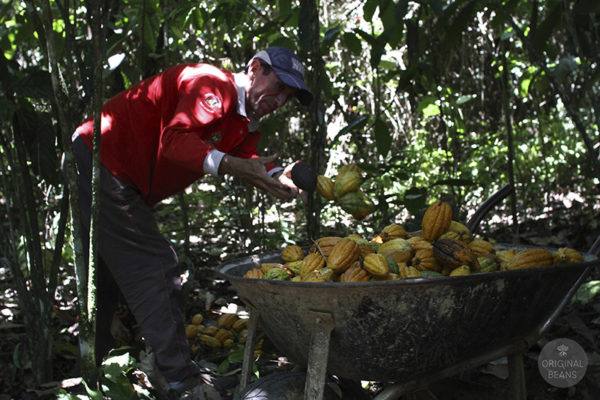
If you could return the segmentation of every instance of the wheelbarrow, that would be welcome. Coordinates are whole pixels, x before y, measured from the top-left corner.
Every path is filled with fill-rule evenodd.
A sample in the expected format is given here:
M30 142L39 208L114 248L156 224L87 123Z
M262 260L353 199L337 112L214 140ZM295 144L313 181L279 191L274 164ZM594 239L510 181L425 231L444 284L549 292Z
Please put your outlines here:
M523 355L558 316L592 268L600 265L597 255L600 248L600 239L592 247L582 263L546 268L483 273L459 277L419 278L406 280L332 283L293 282L243 279L244 273L262 263L280 261L280 252L251 256L227 262L219 267L218 273L230 282L250 311L248 334L243 360L240 388L247 387L252 362L258 324L277 349L307 370L303 399L308 400L322 400L328 374L352 381L379 381L387 384L374 400L392 400L439 380L507 356L509 364L509 381L513 399L520 400L526 399ZM468 225L473 230L489 209L510 193L510 188L505 187L481 206Z

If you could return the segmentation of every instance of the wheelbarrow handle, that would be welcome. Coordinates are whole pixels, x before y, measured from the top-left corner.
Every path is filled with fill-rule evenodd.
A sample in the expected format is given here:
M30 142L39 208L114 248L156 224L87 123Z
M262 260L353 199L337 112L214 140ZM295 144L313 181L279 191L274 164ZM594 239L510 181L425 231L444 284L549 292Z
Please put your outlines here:
M479 207L467 223L467 226L472 233L476 233L479 228L480 223L489 211L499 203L511 193L513 192L514 188L509 184L507 184L492 195L483 203Z
M600 234L590 248L588 252L588 253L593 255L598 256L600 255Z

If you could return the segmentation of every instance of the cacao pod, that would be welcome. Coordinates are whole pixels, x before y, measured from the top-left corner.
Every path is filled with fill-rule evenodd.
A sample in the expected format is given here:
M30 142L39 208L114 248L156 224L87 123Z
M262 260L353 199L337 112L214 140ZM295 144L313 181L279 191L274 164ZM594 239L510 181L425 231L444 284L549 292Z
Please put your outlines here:
M469 267L465 265L463 265L456 268L450 272L450 276L463 276L470 275L471 272L470 271Z
M437 201L428 207L422 219L422 237L428 241L432 241L438 238L449 229L452 219L452 208L448 203L441 201Z
M217 322L217 326L220 328L224 328L228 329L232 327L234 323L238 320L238 318L236 314L223 314L218 318Z
M373 240L374 242L379 243L383 243L393 239L399 238L406 239L408 238L408 234L402 225L396 224L390 224L383 228L383 229Z
M232 325L232 329L236 331L237 332L239 332L245 329L247 329L248 321L248 319L244 319L240 318Z
M302 260L304 256L304 252L301 247L300 247L296 245L289 245L284 248L281 253L281 257L285 263L292 262Z
M336 243L340 241L343 238L339 237L329 236L331 237L323 237L317 240L310 250L312 252L319 252L324 257L328 257Z
M321 254L317 253L310 253L304 258L300 273L301 276L305 276L315 270L322 269L325 265L325 260Z
M234 344L234 343L233 339L227 339L222 342L222 347L226 349L227 349L231 348Z
M203 333L206 335L213 336L217 332L219 328L217 326L211 325L212 326L208 326L205 328Z
M351 163L352 164L348 164L341 166L338 170L338 176L344 174L348 172L353 172L358 174L362 176L363 172L362 170L358 165Z
M350 239L344 238L335 245L327 259L327 267L336 273L341 273L347 269L353 262L357 261L360 255L360 250L358 245Z
M552 253L546 249L538 248L532 248L524 250L518 252L507 265L507 269L510 270L522 269L536 267L544 267L553 265L554 259Z
M557 250L554 254L556 264L557 263L579 263L584 261L583 254L578 251L574 249L566 247L562 247Z
M291 278L290 273L284 268L272 268L264 274L264 279L277 280L287 280Z
M321 196L328 200L335 200L334 189L334 184L333 180L329 178L322 175L318 175L317 180L317 190Z
M327 268L323 268L318 270L313 271L307 275L303 279L303 281L308 282L324 282L331 281L334 276L334 272L331 269Z
M412 258L414 252L410 244L407 240L398 238L387 241L379 246L378 254L380 254L386 257L392 257L396 263L406 262Z
M496 258L488 255L489 256L481 256L477 258L480 268L479 267L479 272L494 272L498 270L499 268L499 264Z
M254 268L249 270L244 274L244 278L251 279L263 279L263 275L264 275L261 269L257 268Z
M498 259L500 263L500 270L507 270L507 267L509 263L514 257L517 253L517 251L513 249L506 249L508 250L504 250L498 251L496 252L496 256Z
M284 264L284 267L290 271L295 275L300 275L302 267L304 263L303 259L298 261L290 262Z
M265 274L270 270L274 268L283 269L283 264L279 263L263 263L261 264L260 265L260 270Z
M444 275L442 273L434 271L426 270L420 271L421 273L421 277L428 278L435 278L444 277Z
M456 233L459 237L458 241L459 240L468 243L472 241L473 239L472 233L470 231L468 227L457 221L452 220L447 231Z
M221 342L217 339L215 337L203 334L199 338L201 343L208 347L213 348L219 348L222 346Z
M476 239L472 241L471 241L468 246L476 256L485 256L494 253L494 249L492 244L490 242L480 239Z
M367 272L359 266L361 265L356 263L349 268L340 275L340 282L364 282L369 280L369 276Z
M415 251L423 249L432 249L432 244L428 241L419 236L418 236L408 239L409 243L413 249Z
M348 193L338 198L338 205L345 211L350 214L355 218L359 220L363 219L367 216L374 210L374 206L371 200L370 200L362 191L358 190L353 192Z
M342 174L338 174L335 180L334 187L334 194L335 198L339 199L346 194L357 191L362 183L362 178L360 174L353 171L349 171Z
M376 277L384 277L388 275L390 271L388 263L385 257L381 254L368 254L364 259L363 264L363 268L372 275Z
M191 318L191 323L195 325L201 325L204 319L203 315L198 313L198 314L193 315L192 320Z
M232 339L233 337L233 335L231 331L230 330L221 328L215 333L214 337L222 343L226 340L228 339Z
M361 237L357 238L355 237L359 235L351 235L347 238L353 240L354 242L358 244L361 256L364 258L367 254L375 253L377 248L377 246L373 243L368 242L366 239L360 238Z
M433 249L422 249L416 251L414 256L411 261L411 266L415 267L416 269L421 271L424 270L440 271L441 268L439 264L433 254Z
M186 337L189 339L195 338L198 334L199 333L197 325L191 324L187 325L186 324L185 331Z
M438 239L433 244L433 253L435 257L443 267L447 267L452 270L462 265L468 265L473 266L476 270L480 269L476 258L470 248L462 242L449 239Z
M414 278L421 277L421 271L420 271L416 268L412 266L407 266L406 263L400 263L399 265L398 263L399 272L399 276L404 279L409 278Z

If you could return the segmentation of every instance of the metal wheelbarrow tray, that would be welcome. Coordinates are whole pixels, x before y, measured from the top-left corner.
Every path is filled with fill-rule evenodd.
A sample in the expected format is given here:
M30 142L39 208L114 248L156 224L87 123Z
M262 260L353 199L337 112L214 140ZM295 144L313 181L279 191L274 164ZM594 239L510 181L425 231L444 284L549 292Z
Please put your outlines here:
M398 383L386 389L375 399L393 399L403 392L508 355L514 398L526 398L521 354L536 341L544 330L554 321L593 267L600 265L595 255L599 246L597 242L582 263L524 270L483 273L466 276L344 283L293 282L242 278L244 273L262 263L280 261L280 252L247 257L227 262L219 267L218 274L229 281L250 310L249 333L240 386L245 387L248 381L257 323L278 349L296 363L308 367L304 399L322 399L326 373L352 380L370 380Z

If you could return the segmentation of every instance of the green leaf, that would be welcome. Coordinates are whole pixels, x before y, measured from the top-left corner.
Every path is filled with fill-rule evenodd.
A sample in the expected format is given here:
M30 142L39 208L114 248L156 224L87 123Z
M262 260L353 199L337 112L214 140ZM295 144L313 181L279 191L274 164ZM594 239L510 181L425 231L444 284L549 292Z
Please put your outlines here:
M103 361L101 365L106 366L116 365L122 369L126 372L131 368L135 367L136 363L135 359L128 353L118 355L110 356Z
M572 300L572 303L579 303L584 305L590 303L596 296L600 294L600 280L592 280L581 285L575 294Z
M103 400L103 396L101 392L97 390L90 388L85 380L82 381L86 390L87 395L89 396L91 400Z
M341 30L340 26L329 29L326 32L321 43L321 51L323 54L326 53L337 38Z
M157 39L159 33L161 22L161 16L159 2L156 0L142 0L140 4L140 11L143 23L140 26L142 38L145 45L151 52L155 52L156 49Z
M392 136L388 127L386 123L382 119L378 118L374 122L375 141L378 152L384 157L387 155L390 149L392 141Z
M345 47L353 54L357 56L361 54L362 50L362 43L360 39L353 33L349 32L345 32L342 36L341 40Z
M467 179L443 179L435 182L430 185L435 186L446 185L451 186L469 186L474 185L474 181Z
M408 0L401 0L397 3L391 0L381 0L379 5L380 9L380 16L384 29L384 34L387 42L393 47L397 47L401 44L403 36L402 34L404 25L403 20L407 10L408 4Z
M284 18L288 16L290 13L292 9L292 4L291 0L278 0L278 13L280 18Z
M379 4L379 0L367 0L364 5L363 8L363 15L366 21L367 21L371 22L376 9L377 8Z
M334 138L333 141L337 140L337 138L353 130L361 128L365 125L368 120L368 116L364 115L361 115L352 121L345 127L338 132Z
M440 113L440 108L435 104L436 98L432 96L424 96L419 103L417 109L418 112L422 113L425 118L428 118L432 116L439 115Z
M457 99L456 104L458 105L462 105L476 98L478 96L474 95L462 95Z

